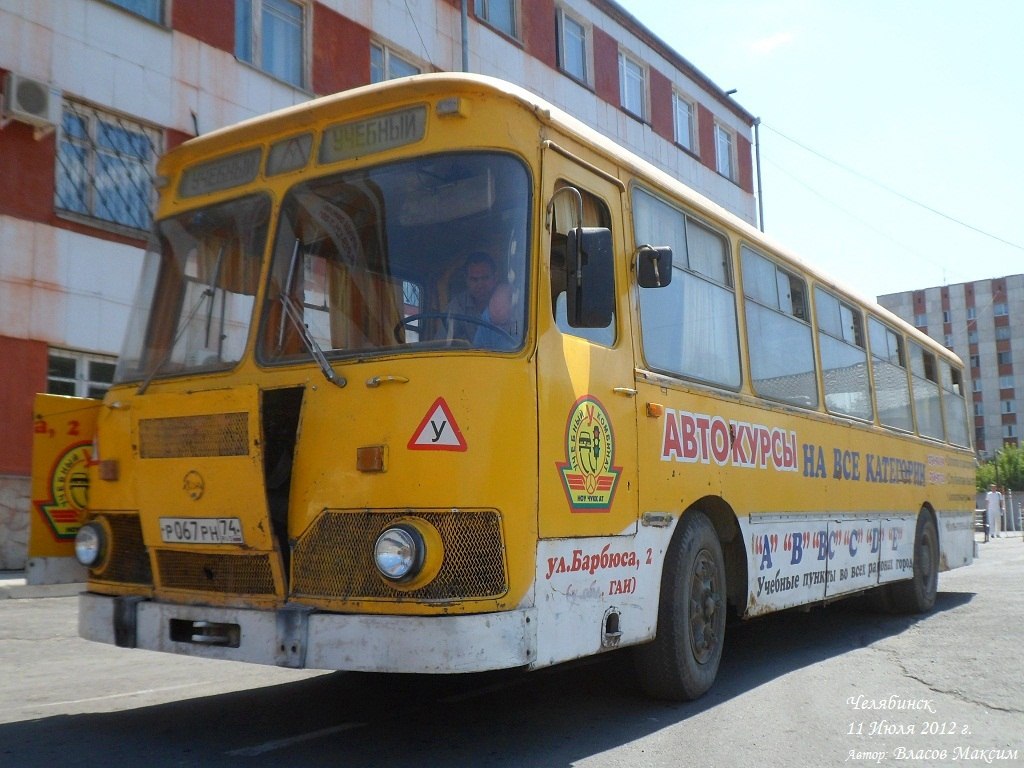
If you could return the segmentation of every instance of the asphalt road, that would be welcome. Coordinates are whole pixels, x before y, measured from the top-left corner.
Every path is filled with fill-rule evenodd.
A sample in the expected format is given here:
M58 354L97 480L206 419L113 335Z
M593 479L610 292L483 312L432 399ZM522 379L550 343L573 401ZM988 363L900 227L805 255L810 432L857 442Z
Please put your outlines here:
M66 766L438 766L651 767L672 766L908 766L979 765L1024 766L1024 541L1017 537L980 545L980 556L972 566L941 575L936 610L923 617L877 615L852 604L781 614L730 628L719 679L708 696L686 705L648 701L633 687L625 658L613 655L585 664L536 672L445 677L392 677L362 674L301 672L124 650L82 641L77 636L74 597L0 599L0 767Z

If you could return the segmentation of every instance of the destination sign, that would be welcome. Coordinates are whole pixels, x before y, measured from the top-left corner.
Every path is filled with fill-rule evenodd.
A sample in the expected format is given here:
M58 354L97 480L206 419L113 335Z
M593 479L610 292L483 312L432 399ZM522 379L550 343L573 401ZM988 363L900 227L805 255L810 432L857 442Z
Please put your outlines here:
M411 108L330 126L324 131L319 154L319 163L332 163L363 155L392 149L421 140L425 136L426 106Z
M224 190L251 182L256 178L259 172L261 156L261 148L253 148L194 166L186 169L182 175L178 191L180 197L192 197Z

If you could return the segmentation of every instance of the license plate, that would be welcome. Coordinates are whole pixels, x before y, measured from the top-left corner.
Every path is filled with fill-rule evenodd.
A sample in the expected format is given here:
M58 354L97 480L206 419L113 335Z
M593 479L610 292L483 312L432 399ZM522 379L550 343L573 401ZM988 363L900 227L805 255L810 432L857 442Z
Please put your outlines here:
M160 517L160 526L162 541L166 543L189 544L245 544L242 529L239 518L184 518Z

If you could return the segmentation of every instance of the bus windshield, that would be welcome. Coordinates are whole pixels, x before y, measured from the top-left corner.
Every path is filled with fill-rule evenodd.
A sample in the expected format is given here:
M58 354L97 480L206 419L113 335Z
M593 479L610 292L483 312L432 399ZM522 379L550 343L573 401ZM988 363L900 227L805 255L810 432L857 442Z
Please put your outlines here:
M511 352L522 345L525 317L526 242L529 228L530 186L526 167L511 156L495 153L455 153L423 157L311 180L294 186L283 201L273 255L258 354L262 363L300 362L320 353L327 357L429 349L486 349Z
M196 210L158 222L144 262L141 281L115 378L116 382L143 379L146 384L154 377L230 368L240 361L249 335L271 207L267 196L253 196Z

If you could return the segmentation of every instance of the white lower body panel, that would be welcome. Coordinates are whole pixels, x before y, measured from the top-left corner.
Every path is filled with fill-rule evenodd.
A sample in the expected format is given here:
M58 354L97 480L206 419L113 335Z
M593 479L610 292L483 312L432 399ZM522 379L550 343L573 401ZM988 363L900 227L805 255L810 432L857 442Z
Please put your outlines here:
M390 616L317 613L301 609L265 610L188 606L84 593L79 596L79 634L86 639L122 646L208 658L301 668L397 673L436 673L473 672L528 666L533 662L536 650L535 629L537 625L532 609L498 613L450 616Z

